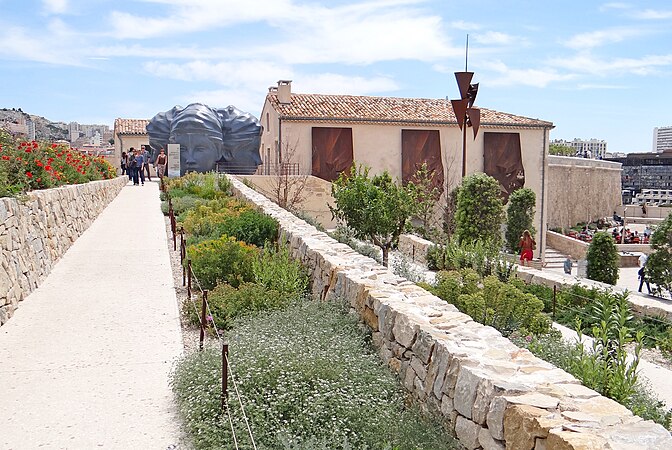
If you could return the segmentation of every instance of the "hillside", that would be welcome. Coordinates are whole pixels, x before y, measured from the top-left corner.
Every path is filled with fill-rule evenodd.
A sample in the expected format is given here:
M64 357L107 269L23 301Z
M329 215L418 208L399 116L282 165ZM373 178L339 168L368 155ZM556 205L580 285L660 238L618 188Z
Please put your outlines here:
M52 141L64 139L68 140L68 129L67 124L60 122L53 122L43 117L29 114L20 109L14 109L2 108L0 111L0 127L6 123L25 124L29 118L35 125L36 140L45 140Z

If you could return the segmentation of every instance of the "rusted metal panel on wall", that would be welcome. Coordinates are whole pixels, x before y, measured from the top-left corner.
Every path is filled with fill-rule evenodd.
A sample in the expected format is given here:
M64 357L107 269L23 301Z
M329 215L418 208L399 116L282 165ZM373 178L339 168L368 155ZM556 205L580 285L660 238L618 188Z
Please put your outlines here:
M440 135L438 130L418 130L402 129L402 181L405 183L409 181L425 161L429 170L434 172L434 185L443 191L444 183L444 172L441 155Z
M524 186L525 182L525 173L522 160L520 137L520 133L509 133L487 132L484 135L484 172L497 180L500 184L501 193L504 203L508 202L509 195L515 190Z
M352 128L317 127L312 127L312 175L328 181L336 180L341 172L345 171L349 171L353 163L353 151Z

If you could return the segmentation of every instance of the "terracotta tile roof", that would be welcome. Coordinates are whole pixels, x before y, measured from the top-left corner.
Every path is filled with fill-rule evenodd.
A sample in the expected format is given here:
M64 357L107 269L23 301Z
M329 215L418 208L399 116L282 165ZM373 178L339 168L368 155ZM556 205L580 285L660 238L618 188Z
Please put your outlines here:
M135 135L147 135L146 127L150 120L144 119L130 119L116 118L114 124L114 130L116 134Z
M403 123L438 124L444 125L449 124L457 125L450 100L438 99L406 98L338 95L304 94L292 93L290 104L279 104L276 91L272 91L267 94L267 99L284 120L302 120L354 122ZM481 126L554 127L551 122L481 108Z

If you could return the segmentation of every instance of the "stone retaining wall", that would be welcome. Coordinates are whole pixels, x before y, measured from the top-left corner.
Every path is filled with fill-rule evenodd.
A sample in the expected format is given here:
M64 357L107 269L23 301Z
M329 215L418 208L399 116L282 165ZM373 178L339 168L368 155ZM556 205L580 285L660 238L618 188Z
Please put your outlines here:
M4 324L13 314L19 303L43 281L57 261L128 182L127 176L111 180L97 181L79 185L72 185L46 190L29 192L25 201L12 198L0 198L0 325Z
M313 292L325 301L339 297L347 300L373 332L373 338L382 358L399 377L405 387L424 408L440 415L448 427L467 449L513 449L517 450L578 449L672 448L672 437L663 427L635 416L624 407L583 386L569 374L535 357L528 351L517 347L493 328L480 325L451 305L389 271L371 259L357 253L284 210L236 180L232 179L236 194L256 204L259 208L279 221L283 240L287 242L293 255L301 260L311 273Z
M398 249L401 253L408 257L413 261L420 264L426 265L427 261L426 257L429 248L434 244L430 241L414 235L406 234L402 234L399 238Z

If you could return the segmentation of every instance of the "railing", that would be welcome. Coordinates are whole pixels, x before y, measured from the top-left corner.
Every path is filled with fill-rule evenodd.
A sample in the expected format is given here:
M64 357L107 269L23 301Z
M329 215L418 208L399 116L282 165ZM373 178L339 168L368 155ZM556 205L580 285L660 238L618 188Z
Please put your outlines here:
M185 234L182 226L177 230L176 220L171 198L168 198L169 209L168 213L173 243L173 250L177 252L177 237L179 233L180 263L182 267L182 285L187 287L187 300L193 307L196 315L199 319L199 351L203 350L206 332L211 327L221 347L222 378L221 383L221 408L227 415L234 443L234 448L239 448L228 402L228 381L230 377L242 414L253 449L257 448L238 387L229 359L229 344L225 340L217 324L217 320L212 312L208 303L208 290L202 288L201 284L192 269L191 260L187 259ZM193 286L196 286L201 298L200 312L193 295ZM165 193L165 187L162 182L161 188ZM185 258L188 263L185 265Z
M300 175L300 163L262 164L258 166L230 163L216 163L215 167L215 171L219 173L225 173L241 175L264 175L287 176Z

